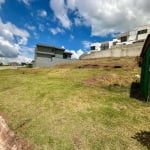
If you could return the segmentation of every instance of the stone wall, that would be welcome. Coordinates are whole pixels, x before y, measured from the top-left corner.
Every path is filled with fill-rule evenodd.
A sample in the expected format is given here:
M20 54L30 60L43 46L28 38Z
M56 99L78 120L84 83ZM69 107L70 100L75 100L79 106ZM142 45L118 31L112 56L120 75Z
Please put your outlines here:
M113 57L135 57L140 55L144 42L138 42L140 43L135 43L127 45L118 45L114 46L110 49L101 51L91 51L91 53L89 54L84 54L80 56L80 59L91 59L98 58Z

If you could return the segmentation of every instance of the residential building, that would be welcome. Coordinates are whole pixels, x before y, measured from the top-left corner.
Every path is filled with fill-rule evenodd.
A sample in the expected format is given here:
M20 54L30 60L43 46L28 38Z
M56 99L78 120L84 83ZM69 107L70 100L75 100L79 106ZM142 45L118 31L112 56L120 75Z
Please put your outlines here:
M17 62L9 62L8 65L11 66L19 66L21 65Z
M91 46L91 51L96 51L107 50L113 47L113 46L120 45L126 45L135 43L140 42L144 42L144 41L147 37L147 36L150 32L150 25L146 25L144 26L143 26L136 28L133 30L128 32L122 33L118 35L117 35L116 39L114 39L111 41L99 43L100 42L94 43L92 43Z
M71 59L71 57L72 53L68 52L66 52L64 48L60 48L52 46L41 44L37 44L35 50L35 59L33 65L35 67L48 67L63 63L69 62Z

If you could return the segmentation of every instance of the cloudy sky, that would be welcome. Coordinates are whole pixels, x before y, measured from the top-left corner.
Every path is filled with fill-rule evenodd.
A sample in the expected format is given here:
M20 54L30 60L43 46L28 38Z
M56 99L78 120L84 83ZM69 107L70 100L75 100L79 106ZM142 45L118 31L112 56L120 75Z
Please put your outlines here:
M90 49L89 48L91 42L99 42L111 40L116 34L121 32L128 31L138 26L150 24L150 13L149 9L150 5L150 0L0 0L0 61L16 61L21 62L30 61L34 59L34 49L37 43L47 44L59 47L63 47L67 50L72 52L74 58L78 58L78 56Z

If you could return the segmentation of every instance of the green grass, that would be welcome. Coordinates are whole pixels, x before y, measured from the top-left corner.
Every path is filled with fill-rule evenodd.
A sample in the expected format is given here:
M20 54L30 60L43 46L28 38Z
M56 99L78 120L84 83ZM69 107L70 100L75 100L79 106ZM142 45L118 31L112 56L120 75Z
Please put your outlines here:
M65 65L61 65L50 69L29 69L7 70L0 70L0 113L7 121L9 126L15 133L19 137L25 139L34 145L34 149L49 150L99 150L145 150L149 148L148 144L138 140L138 138L133 138L139 133L143 133L140 131L150 132L150 104L135 99L130 97L130 87L132 82L135 81L135 75L140 73L140 69L135 64L134 59L111 60L110 66L115 65L118 60L123 67L117 69L113 68L104 68L106 62L109 65L106 59L96 60L79 61L75 63ZM82 68L78 67L87 64L96 64L102 64L104 65L96 69L90 68ZM126 60L128 62L128 66L125 65Z

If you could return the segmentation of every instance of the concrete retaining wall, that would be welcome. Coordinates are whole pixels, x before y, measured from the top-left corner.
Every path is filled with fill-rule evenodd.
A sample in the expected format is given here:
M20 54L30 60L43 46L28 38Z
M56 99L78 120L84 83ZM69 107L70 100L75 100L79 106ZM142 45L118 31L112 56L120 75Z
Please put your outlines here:
M50 58L46 57L48 58L44 57L37 57L35 63L32 65L35 67L49 67L60 64L71 62L73 60L67 59L58 58L56 57Z
M97 58L112 57L135 57L140 55L144 42L138 42L140 43L136 43L128 45L118 45L114 46L110 49L101 51L94 51L89 54L85 54L81 56L80 55L80 59L92 59Z
M68 59L63 59L55 57L54 57L52 61L51 66L58 65L58 64L62 64L72 62L72 60Z

